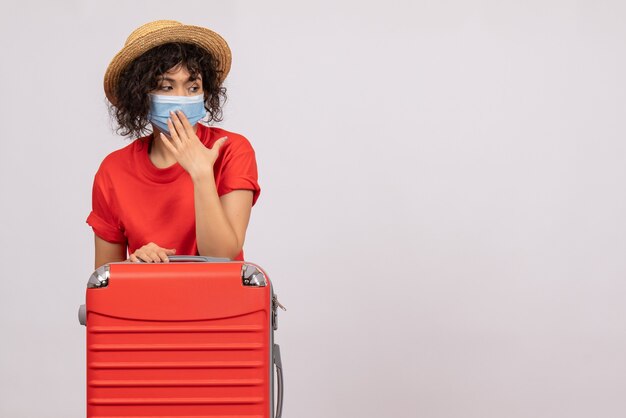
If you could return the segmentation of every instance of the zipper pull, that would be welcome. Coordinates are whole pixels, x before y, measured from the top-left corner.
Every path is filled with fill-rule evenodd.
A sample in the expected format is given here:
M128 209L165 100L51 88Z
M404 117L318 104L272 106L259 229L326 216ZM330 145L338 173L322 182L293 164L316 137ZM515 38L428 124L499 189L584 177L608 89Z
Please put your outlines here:
M278 300L276 295L273 296L273 301L275 306L274 307L278 306L279 307L284 311L288 310L278 301Z
M279 307L284 311L288 310L277 300L279 299L276 299L276 303L278 307Z

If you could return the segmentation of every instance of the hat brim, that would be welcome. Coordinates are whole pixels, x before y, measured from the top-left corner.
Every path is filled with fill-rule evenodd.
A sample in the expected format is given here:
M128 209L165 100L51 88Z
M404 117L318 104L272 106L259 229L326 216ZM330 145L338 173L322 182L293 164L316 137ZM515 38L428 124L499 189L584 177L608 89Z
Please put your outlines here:
M170 42L179 42L196 44L209 52L218 62L218 68L220 72L219 83L223 82L230 70L232 58L230 49L224 39L218 34L206 28L192 25L176 25L154 30L126 44L112 59L105 73L104 80L104 88L107 99L114 105L116 104L115 89L121 74L130 63L142 54L155 47Z

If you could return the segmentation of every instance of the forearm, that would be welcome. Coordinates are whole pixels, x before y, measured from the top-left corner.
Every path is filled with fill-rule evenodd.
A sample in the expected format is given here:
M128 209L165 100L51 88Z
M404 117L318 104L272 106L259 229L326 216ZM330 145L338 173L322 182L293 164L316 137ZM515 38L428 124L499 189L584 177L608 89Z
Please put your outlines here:
M199 254L206 256L234 258L239 254L241 247L236 234L227 218L218 195L213 173L201 177L193 178L194 190L194 198L196 229L196 236Z
M126 244L108 242L94 234L95 242L95 269L105 264L112 262L124 261L126 257L127 248Z

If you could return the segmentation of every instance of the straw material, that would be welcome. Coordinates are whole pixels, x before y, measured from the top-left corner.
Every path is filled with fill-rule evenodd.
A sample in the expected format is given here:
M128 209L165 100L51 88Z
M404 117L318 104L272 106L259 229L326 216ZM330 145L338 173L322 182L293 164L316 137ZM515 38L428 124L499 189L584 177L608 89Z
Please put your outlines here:
M196 44L210 52L219 62L218 68L221 72L220 84L224 81L231 67L231 52L225 40L218 34L206 28L192 25L185 25L179 22L171 20L157 20L143 25L133 31L127 39L123 48L114 56L105 73L104 80L104 88L106 96L114 106L116 102L114 94L116 85L123 70L135 59L153 47L170 42L183 42Z

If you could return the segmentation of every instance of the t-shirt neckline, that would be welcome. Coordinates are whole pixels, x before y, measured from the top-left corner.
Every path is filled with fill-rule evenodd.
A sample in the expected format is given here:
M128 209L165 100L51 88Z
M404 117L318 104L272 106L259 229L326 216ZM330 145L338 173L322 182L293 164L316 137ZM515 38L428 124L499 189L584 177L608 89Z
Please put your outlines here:
M138 158L138 164L143 174L152 181L159 183L169 183L174 181L180 177L185 171L183 167L177 162L166 168L160 168L155 166L151 160L148 151L154 138L154 134L152 132L150 135L136 140L136 151ZM206 140L208 128L199 122L196 134L202 142L206 145Z

